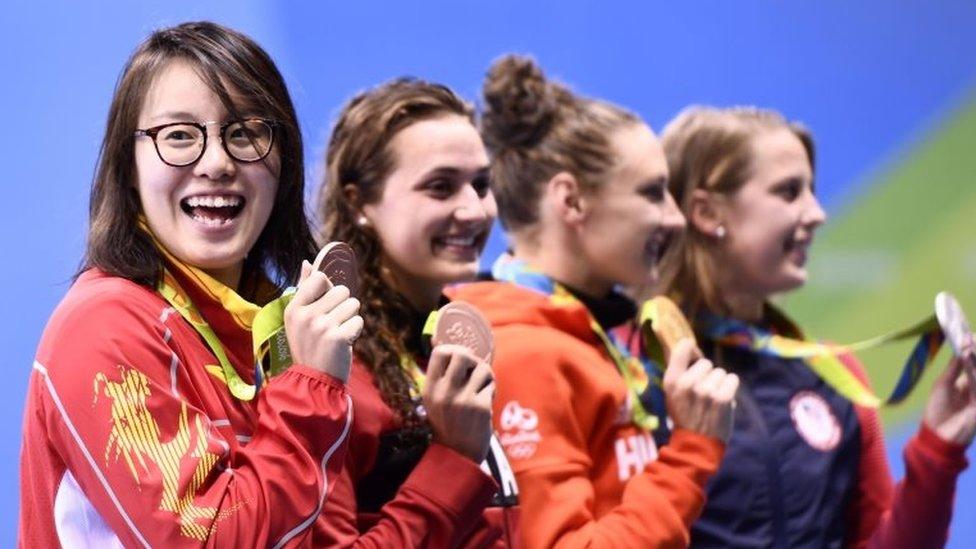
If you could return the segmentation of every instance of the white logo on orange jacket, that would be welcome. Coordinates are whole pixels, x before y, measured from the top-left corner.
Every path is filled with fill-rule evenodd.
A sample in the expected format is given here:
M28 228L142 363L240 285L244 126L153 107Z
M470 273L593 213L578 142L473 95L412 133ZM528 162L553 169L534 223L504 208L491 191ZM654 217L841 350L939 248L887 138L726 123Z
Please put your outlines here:
M500 416L500 429L499 440L509 456L513 459L526 459L535 454L538 444L541 440L541 436L538 431L538 414L530 408L523 407L516 401L510 401L504 407Z
M643 471L647 464L656 460L658 454L656 444L649 434L643 433L619 438L615 442L615 451L618 468L618 475L621 482L626 481L631 477Z

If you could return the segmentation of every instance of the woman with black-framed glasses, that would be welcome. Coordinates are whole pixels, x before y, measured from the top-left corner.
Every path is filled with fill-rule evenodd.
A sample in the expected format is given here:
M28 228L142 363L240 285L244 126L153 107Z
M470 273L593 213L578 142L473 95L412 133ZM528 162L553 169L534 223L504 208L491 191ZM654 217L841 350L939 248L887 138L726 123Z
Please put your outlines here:
M302 261L316 252L304 213L302 146L295 113L282 77L267 53L245 35L211 23L187 23L153 33L132 55L115 92L91 198L87 252L81 273L50 319L36 355L27 398L21 466L20 543L33 546L292 546L305 543L343 461L352 406L344 388L350 365L351 344L362 327L358 302ZM261 307L275 299L289 282L302 278L284 316L292 365L262 387L263 370L253 355L252 326Z
M261 118L249 118L241 120L233 120L221 123L214 121L204 123L190 122L172 122L134 131L135 137L146 136L152 139L157 153L162 161L170 166L179 167L187 166L198 161L206 149L208 136L207 126L217 125L219 138L224 151L235 160L242 162L254 162L264 159L271 150L274 143L274 131L275 121Z

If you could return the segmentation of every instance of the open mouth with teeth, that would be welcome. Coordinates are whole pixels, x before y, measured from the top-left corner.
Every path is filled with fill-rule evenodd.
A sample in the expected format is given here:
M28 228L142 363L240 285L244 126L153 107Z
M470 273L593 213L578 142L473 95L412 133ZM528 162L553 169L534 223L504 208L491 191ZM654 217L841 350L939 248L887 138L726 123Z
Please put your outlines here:
M794 256L795 261L801 265L805 263L806 261L807 250L811 243L811 238L798 238L794 235L790 235L783 243L783 252L788 256Z
M487 231L479 231L470 233L445 235L433 238L433 242L435 249L444 249L465 255L473 255L477 256L483 248L487 240L488 235Z
M645 252L646 256L652 265L656 266L662 261L674 238L675 234L669 231L661 231L656 233L649 239L645 248Z
M185 198L180 201L180 206L182 210L196 221L212 227L218 227L231 223L243 211L246 201L241 195L196 195Z

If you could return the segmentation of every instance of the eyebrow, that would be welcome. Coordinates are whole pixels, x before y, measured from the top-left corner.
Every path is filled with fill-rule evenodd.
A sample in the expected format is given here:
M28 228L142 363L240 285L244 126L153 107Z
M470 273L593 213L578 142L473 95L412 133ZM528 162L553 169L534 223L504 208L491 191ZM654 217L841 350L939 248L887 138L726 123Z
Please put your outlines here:
M200 118L192 113L185 111L167 111L150 117L150 121L163 120L188 121L197 122ZM238 109L241 119L253 117L258 115L252 107ZM230 119L230 113L227 113L220 122L222 122Z
M469 174L470 173L474 175L471 177L477 177L488 174L489 170L488 166L479 167L473 170L466 170L451 166L439 166L427 171L421 179L425 179L435 175L440 175L444 176L457 177Z
M662 175L655 178L646 180L640 184L640 188L645 188L654 186L661 185L667 186L668 180L666 176Z
M167 111L150 117L150 120L154 120L171 119L181 121L196 121L197 117L189 112L183 111Z

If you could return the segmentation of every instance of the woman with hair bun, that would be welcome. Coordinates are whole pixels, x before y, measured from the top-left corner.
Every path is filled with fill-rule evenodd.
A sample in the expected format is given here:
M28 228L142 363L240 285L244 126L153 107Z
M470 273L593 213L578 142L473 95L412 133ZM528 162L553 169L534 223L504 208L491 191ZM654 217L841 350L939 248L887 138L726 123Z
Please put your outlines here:
M91 196L87 249L83 269L51 317L39 344L29 383L21 453L20 545L44 547L94 547L293 546L305 543L344 460L351 409L345 388L352 343L362 327L358 302L302 261L315 255L315 245L304 213L302 141L294 109L282 77L267 53L246 36L213 22L186 23L154 32L132 53L115 90ZM286 344L294 363L262 388L253 353L252 326L259 309L299 278L298 290L285 310Z
M685 223L667 190L667 167L660 145L648 126L632 113L609 103L579 96L547 79L532 60L510 55L494 63L485 82L482 134L491 154L491 181L513 252L493 265L494 280L462 286L452 296L476 304L491 322L496 341L494 421L518 481L523 512L523 540L528 547L685 547L691 526L704 504L704 486L720 461L733 414L732 403L737 378L699 358L692 342L684 339L672 350L663 384L674 429L669 444L658 450L651 433L657 415L663 424L664 409L655 409L646 398L662 380L649 380L609 333L635 316L635 305L615 289L619 285L646 286L656 281L656 264Z
M671 173L670 187L690 225L685 237L668 260L669 292L690 317L706 356L740 375L737 415L725 459L709 487L707 506L692 531L692 544L697 547L940 547L946 543L956 479L967 464L965 452L976 433L976 403L959 359L953 359L933 386L918 433L905 447L906 478L896 486L891 479L878 412L842 397L840 385L818 375L805 360L779 355L773 346L753 346L749 341L770 341L769 334L804 340L801 330L768 301L773 294L795 290L805 283L807 254L816 231L827 219L814 193L814 141L807 129L775 112L751 108L690 108L681 113L664 129L662 140ZM866 382L864 371L851 354L840 357L839 370Z
M428 316L445 302L444 285L473 279L497 209L488 185L488 155L473 121L473 109L446 86L413 79L398 79L358 94L343 108L333 130L326 155L326 179L320 190L320 216L324 220L323 240L342 240L353 246L360 264L362 312L368 331L357 342L349 384L356 411L345 466L324 512L329 521L314 541L321 546L388 547L495 547L517 545L517 494L503 451L491 441L491 397L494 393L489 358L463 346L427 342L423 334Z

